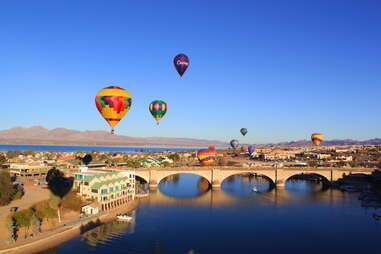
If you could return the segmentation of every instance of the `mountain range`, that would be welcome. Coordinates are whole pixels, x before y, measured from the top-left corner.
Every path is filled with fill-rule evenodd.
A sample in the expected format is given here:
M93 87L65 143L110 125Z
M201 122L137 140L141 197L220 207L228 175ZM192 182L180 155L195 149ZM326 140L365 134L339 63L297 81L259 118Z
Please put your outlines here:
M15 127L5 130L0 130L0 144L28 144L71 145L137 145L142 146L146 145L155 146L209 146L207 145L223 146L227 144L220 141L185 138L148 137L144 138L132 137L120 135L111 135L110 132L102 131L90 131L92 130L81 131L62 128L57 128L50 130L41 126L34 126L29 128L21 127Z
M132 137L120 135L112 135L108 132L104 131L90 131L92 130L81 131L62 128L57 128L50 130L41 126L34 126L29 128L21 127L15 127L5 130L0 130L0 144L28 144L73 145L117 145L160 146L207 146L211 145L220 146L226 146L229 144L221 141L200 139L184 138L149 137ZM336 140L330 140L324 141L324 145L363 145L367 144L374 145L381 144L381 138L369 139L371 140L359 141L350 139ZM267 146L304 146L311 145L310 140L301 140L295 141L266 144L261 144Z

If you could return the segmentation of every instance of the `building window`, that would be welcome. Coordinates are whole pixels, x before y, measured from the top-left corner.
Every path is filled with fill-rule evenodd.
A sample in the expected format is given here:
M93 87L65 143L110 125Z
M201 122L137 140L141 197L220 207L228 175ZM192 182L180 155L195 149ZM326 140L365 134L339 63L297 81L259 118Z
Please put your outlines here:
M119 186L116 186L116 191L119 191L120 187L119 189Z
M92 193L98 193L98 190L96 189L92 189Z
M107 189L102 189L101 192L101 194L107 194Z
M113 186L112 188L111 186L109 189L110 192L113 192L114 190Z
M84 185L87 186L89 185L89 182L84 182Z

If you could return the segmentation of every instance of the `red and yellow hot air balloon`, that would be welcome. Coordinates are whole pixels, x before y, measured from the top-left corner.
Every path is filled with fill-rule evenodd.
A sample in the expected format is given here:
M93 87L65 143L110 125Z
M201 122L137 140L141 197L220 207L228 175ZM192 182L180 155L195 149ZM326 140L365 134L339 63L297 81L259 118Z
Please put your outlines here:
M199 150L197 153L197 157L200 162L201 165L203 166L207 166L211 165L215 162L216 158L216 153L214 150L202 149L204 150Z
M324 139L324 135L320 133L313 133L311 136L311 141L312 141L314 145L319 146Z
M209 146L208 149L211 150L215 150L215 146Z
M130 108L132 103L132 97L127 91L120 87L116 86L111 86L103 89L98 92L95 98L96 107L100 113L107 122L112 129L110 134L114 134L114 129L121 119L126 115Z

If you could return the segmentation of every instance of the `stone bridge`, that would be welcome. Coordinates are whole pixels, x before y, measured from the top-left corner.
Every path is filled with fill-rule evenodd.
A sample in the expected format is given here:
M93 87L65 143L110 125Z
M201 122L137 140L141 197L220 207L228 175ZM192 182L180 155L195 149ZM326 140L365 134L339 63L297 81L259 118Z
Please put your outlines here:
M157 188L158 184L165 178L172 175L184 173L188 173L198 175L209 181L213 189L219 189L224 180L231 176L248 173L260 175L266 178L275 186L284 186L287 180L293 176L300 174L315 174L321 176L323 180L331 182L342 178L343 174L351 174L360 173L369 174L375 169L363 168L287 168L276 168L254 167L180 167L178 168L147 168L135 170L135 174L145 180L149 185L151 189Z

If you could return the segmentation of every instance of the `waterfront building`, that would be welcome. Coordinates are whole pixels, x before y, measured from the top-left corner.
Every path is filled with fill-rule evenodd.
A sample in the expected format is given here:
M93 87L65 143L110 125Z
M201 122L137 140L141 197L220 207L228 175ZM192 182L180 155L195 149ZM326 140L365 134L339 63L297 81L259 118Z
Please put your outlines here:
M88 205L83 206L81 209L81 211L83 214L90 215L98 214L99 212L100 206L98 202L94 202Z
M10 163L9 168L10 174L14 176L19 177L23 179L36 179L45 178L47 174L47 172L53 167L50 165L46 165L48 164L40 162L37 162L33 163Z
M98 202L101 206L101 210L106 210L118 207L134 199L135 195L135 173L132 171L114 171L110 170L109 172L91 171L83 172L79 172L75 174L74 188L78 190L80 195L84 198Z

